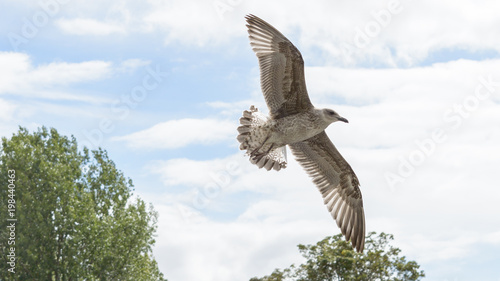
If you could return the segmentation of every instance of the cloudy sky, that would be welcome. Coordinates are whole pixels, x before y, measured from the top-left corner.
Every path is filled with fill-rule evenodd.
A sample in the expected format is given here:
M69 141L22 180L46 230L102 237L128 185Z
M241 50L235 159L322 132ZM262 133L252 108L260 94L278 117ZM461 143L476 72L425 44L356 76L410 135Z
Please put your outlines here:
M4 0L0 5L0 135L10 137L21 125L33 131L40 126L54 127L64 134L75 136L80 144L93 148L104 147L121 170L134 181L137 195L154 205L160 215L155 257L168 280L245 280L303 261L295 245L314 243L339 231L323 204L319 193L289 153L289 168L279 172L260 170L247 161L235 140L239 115L252 104L266 111L259 84L257 60L248 43L244 15L250 13L260 16L282 31L301 51L306 65L306 77L311 99L316 106L333 108L351 122L331 125L326 131L356 172L361 183L366 215L367 230L395 234L394 244L402 249L402 254L418 262L426 273L426 280L500 280L500 190L497 178L500 166L500 6L499 1L412 1L408 0L348 1L313 0L308 2L227 0L160 1Z

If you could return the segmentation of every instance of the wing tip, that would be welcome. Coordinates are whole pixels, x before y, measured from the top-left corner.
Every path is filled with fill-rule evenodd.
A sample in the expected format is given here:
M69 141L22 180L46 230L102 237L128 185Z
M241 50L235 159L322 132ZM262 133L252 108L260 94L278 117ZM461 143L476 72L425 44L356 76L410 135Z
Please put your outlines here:
M255 20L263 20L251 13L248 14L247 15L246 13L245 18L247 22Z
M284 35L273 26L264 20L252 14L247 14L245 17L247 24L246 23L247 30L249 34L256 34L261 37L265 37L269 40L276 40L280 41L287 42L288 40Z
M359 222L358 220L356 225L354 227L358 228L357 231L356 236L351 239L352 246L356 249L358 253L362 253L364 249L365 243L366 227L365 222L364 211L362 210L356 214L360 216Z
M342 234L345 238L352 246L358 253L362 253L364 249L365 239L365 221L364 212L363 208L354 208L346 202L340 200L337 202L331 202L338 200L333 200L335 196L328 201L324 203L335 221ZM334 199L338 199L342 196L338 196L338 197Z

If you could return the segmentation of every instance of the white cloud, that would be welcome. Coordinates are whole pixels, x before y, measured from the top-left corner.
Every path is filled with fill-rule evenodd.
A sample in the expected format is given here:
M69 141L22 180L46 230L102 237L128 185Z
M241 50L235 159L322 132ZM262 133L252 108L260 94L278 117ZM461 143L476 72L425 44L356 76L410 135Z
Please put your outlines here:
M43 85L54 85L61 84L61 85L79 82L96 80L101 79L109 75L112 71L110 62L100 61L85 61L87 62L75 63L57 62L44 65L30 71L30 75L32 76L33 82Z
M76 18L72 19L58 19L55 24L64 32L68 34L81 35L85 35L106 36L115 33L122 34L126 33L126 27L120 23L99 21L99 20L88 18Z
M203 186L208 182L213 181L218 173L217 171L224 171L228 163L233 163L239 167L239 162L236 162L236 159L216 159L205 161L199 161L183 158L180 159L172 159L160 162L155 162L151 167L153 172L160 175L164 180L163 182L165 186L183 185L190 186Z
M234 37L244 35L245 29L242 19L240 19L240 24L235 24L234 13L231 21L221 21L213 5L218 1L172 1L168 2L160 1L150 1L151 5L151 12L144 17L144 21L149 24L155 29L164 34L166 44L176 43L180 43L188 45L205 46L214 44L229 43Z
M461 130L470 122L477 122L467 126L467 130L477 130L476 137L493 126L495 111L498 107L500 77L495 73L500 60L473 61L467 60L459 60L430 66L405 69L346 69L326 67L306 67L306 76L309 94L313 103L319 107L331 107L349 120L350 124L333 124L327 130L333 137L337 144L367 148L385 148L397 146L401 149L413 149L415 141L430 137L435 128L442 128L449 135ZM490 81L494 89L486 98L476 99L476 90L480 86L480 93L486 95L488 91L482 80ZM470 108L467 119L460 117L459 108ZM460 122L460 129L454 127ZM477 100L477 105L471 103Z
M14 132L16 128L16 125L14 121L15 115L19 108L19 106L8 101L1 99L0 100L0 136L6 136L12 132Z
M156 260L160 263L160 268L170 280L247 280L252 277L270 273L277 266L285 267L303 260L296 249L296 245L305 241L314 241L318 238L318 233L328 233L328 224L318 220L304 221L289 221L277 224L273 222L247 221L238 221L226 223L201 220L197 222L183 220L178 209L174 206L157 205L160 213L160 219L157 243L154 250Z
M479 82L478 78L482 76L486 78L492 74L495 80L500 80L495 71L500 60L491 60L475 61L462 59L445 63L437 63L430 66L409 68L381 69L348 69L337 67L306 67L305 73L308 84L308 90L312 99L323 103L334 97L340 97L344 99L350 104L370 104L382 102L422 101L426 102L431 100L435 103L447 103L463 95L474 93L475 87Z
M17 106L14 105L9 102L2 99L0 99L0 119L2 122L0 123L5 123L11 121L13 114L14 113Z
M237 123L232 121L212 119L197 119L185 118L187 119L172 120L157 124L150 128L124 136L112 138L116 141L126 141L129 146L137 148L160 149L167 149L178 148L193 144L203 144L207 145L226 140L236 136L236 131Z
M82 94L77 90L66 89L67 87L79 83L87 83L102 80L110 77L117 72L133 72L138 68L150 64L150 61L139 59L130 59L122 61L120 64L116 65L108 61L94 60L75 63L61 62L53 62L46 64L34 65L29 55L24 53L10 52L0 52L0 95L5 94L11 94L56 100L66 100L81 101L93 103L108 103L111 101L106 98L93 96Z
M395 0L361 1L354 5L323 0L317 0L310 2L305 6L300 3L282 0L270 2L261 0L255 1L187 1L175 0L166 2L151 0L139 5L131 0L118 4L108 1L100 2L76 1L67 7L63 18L56 20L57 26L66 33L81 35L92 35L103 36L113 34L127 34L131 31L145 33L156 32L164 36L166 44L179 44L204 47L234 46L237 38L245 40L246 34L243 16L248 13L253 13L263 18L275 26L297 45L305 56L310 58L309 62L318 65L358 65L368 62L390 66L399 65L412 65L423 60L432 52L441 50L458 49L470 52L492 51L500 52L500 38L496 33L495 27L500 24L500 20L494 12L500 7L498 2L490 0L479 3L472 0L462 0L451 3L443 2L437 3L426 1Z
M275 26L293 41L306 55L314 58L316 64L359 64L368 60L386 65L414 64L426 58L429 53L441 49L458 48L472 52L487 50L500 51L500 39L497 35L494 27L500 25L500 19L492 12L499 4L492 0L480 4L471 0L463 0L452 4L421 1L394 0L367 1L359 2L355 5L336 3L320 0L311 2L305 7L299 3L292 3L284 0L271 2L263 1L245 1L230 3L223 1L208 2L204 1L176 1L167 3L152 1L152 11L145 18L152 26L165 33L167 45L176 42L189 45L208 46L222 43L226 44L236 37L246 36L243 17L245 13L251 12L263 18ZM222 3L227 9L217 10L215 3Z
M371 65L378 63L385 65L411 65L425 59L430 52L446 49L460 49L472 52L487 50L493 50L500 51L498 38L494 39L494 26L499 25L499 19L492 14L490 9L499 4L492 1L480 4L469 0L456 2L452 5L446 2L436 3L425 1L382 1L368 1L358 2L356 6L349 5L339 8L333 7L326 12L315 12L317 16L313 15L314 8L300 10L301 16L292 16L300 12L295 11L285 17L292 17L300 21L301 32L298 45L308 57L318 54L317 48L323 51L316 62L320 64L325 60L331 64L357 64L369 61ZM399 3L400 13L391 14L390 19L387 23L382 24L381 13L387 14L389 3ZM319 5L315 9L326 9ZM336 19L329 22L326 17ZM288 25L293 24L288 20Z
M492 244L500 244L500 231L492 233L491 233L485 237L485 241Z
M11 52L0 52L0 94L6 93L42 97L52 99L83 100L90 102L98 102L103 100L99 98L77 95L56 89L69 84L93 81L108 77L113 73L112 63L103 61L87 61L79 63L55 62L43 65L34 66L30 58L27 54Z

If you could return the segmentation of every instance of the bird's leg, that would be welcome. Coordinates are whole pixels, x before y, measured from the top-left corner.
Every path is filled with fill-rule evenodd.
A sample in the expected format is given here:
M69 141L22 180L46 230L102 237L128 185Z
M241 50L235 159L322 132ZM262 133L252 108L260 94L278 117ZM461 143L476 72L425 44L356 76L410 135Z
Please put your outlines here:
M269 148L268 148L266 152L258 152L257 150L253 152L252 151L251 157L252 161L255 161L255 163L259 162L262 158L268 154L274 147L274 144L271 144Z
M253 150L250 154L251 157L252 155L252 157L257 155L258 153L259 155L259 150L263 147L269 138L269 136L267 137L266 138L263 143Z
M269 148L264 154L268 154L273 148L274 147L274 143L272 144L271 145Z
M253 150L250 154L251 157L254 158L260 158L264 155L268 154L273 147L274 145L273 143L268 150L264 153L258 151L266 144L267 140L271 137L268 136L260 146Z
M257 153L253 154L254 153L250 154L254 157L256 157L260 159L261 157L266 155L271 151L274 146L274 144L270 144L272 145L267 150L266 152Z

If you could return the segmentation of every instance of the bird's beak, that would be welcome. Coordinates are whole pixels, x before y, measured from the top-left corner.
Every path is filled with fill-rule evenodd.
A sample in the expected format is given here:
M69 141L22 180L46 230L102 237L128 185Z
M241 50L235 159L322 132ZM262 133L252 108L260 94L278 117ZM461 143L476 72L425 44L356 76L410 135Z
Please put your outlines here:
M346 123L349 123L347 119L339 116L340 117L337 117L338 120Z

